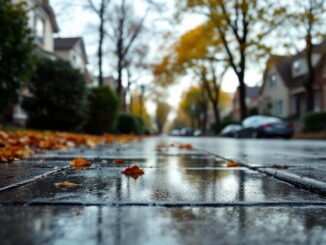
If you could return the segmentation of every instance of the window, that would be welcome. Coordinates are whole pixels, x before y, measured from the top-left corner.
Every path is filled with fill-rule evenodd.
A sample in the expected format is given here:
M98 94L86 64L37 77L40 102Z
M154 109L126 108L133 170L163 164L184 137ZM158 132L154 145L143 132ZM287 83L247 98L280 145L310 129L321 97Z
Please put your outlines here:
M269 84L271 88L277 87L276 86L277 79L276 74L271 74L269 77Z
M36 41L40 44L44 44L45 27L45 25L44 21L40 16L36 16L35 23L35 35Z
M304 64L305 64L303 59L298 59L300 60L295 60L292 65L292 73L293 77L300 76L298 75L303 75L305 73L305 69Z
M277 100L276 102L275 100L274 107L274 114L277 116L282 116L283 114L283 100Z

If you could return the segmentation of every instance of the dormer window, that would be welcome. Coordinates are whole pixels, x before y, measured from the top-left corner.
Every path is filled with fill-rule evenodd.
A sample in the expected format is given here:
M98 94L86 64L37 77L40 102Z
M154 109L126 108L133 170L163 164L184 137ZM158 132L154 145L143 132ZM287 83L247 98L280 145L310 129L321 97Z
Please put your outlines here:
M277 79L276 74L271 74L269 77L269 86L272 88L276 87Z
M297 59L299 60L295 60L292 65L292 73L293 77L298 77L296 76L303 75L305 72L305 64L303 59Z

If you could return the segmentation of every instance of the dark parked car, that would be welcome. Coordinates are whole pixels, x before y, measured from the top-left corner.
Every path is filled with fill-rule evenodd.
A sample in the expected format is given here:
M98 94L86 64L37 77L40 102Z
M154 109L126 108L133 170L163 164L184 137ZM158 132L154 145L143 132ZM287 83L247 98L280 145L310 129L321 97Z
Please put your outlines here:
M242 126L237 124L230 124L228 125L222 129L221 133L220 131L220 136L227 137L237 137L238 135L238 131L242 129Z
M279 118L266 116L252 116L245 119L242 123L242 129L238 131L239 137L244 138L265 138L280 137L284 138L289 139L293 136L294 132L292 123L283 120Z
M183 136L193 136L193 131L189 128L183 128L180 130L180 134L178 135Z

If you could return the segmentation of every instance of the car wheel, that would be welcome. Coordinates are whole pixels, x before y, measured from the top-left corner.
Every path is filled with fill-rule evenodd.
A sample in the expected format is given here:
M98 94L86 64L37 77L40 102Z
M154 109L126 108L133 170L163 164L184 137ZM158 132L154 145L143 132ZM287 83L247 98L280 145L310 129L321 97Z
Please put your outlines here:
M253 131L251 135L251 139L252 138L256 139L259 138L258 132L257 131Z

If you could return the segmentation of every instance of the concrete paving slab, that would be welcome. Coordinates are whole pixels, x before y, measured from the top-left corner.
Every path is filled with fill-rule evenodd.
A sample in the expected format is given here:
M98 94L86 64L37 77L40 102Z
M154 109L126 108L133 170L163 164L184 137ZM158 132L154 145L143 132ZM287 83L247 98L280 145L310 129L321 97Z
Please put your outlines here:
M290 209L283 207L271 207L267 208L255 207L241 208L237 207L205 208L176 208L134 207L116 208L108 207L74 207L46 206L44 207L0 207L0 223L5 224L11 229L0 229L0 235L1 243L5 245L18 244L69 244L73 245L118 244L155 244L159 245L174 244L326 244L326 207L294 207Z
M63 201L89 203L132 202L151 202L153 203L162 201L177 202L255 202L278 201L326 201L326 199L317 195L293 187L288 184L250 170L242 169L205 169L183 168L153 169L149 168L145 169L145 174L136 180L121 174L122 168L107 168L103 167L98 169L90 169L86 170L70 169L51 176L51 178L44 178L8 192L0 193L0 201L26 201L24 202L37 201L58 202ZM64 180L82 185L74 188L63 189L55 187L55 183L64 182Z

